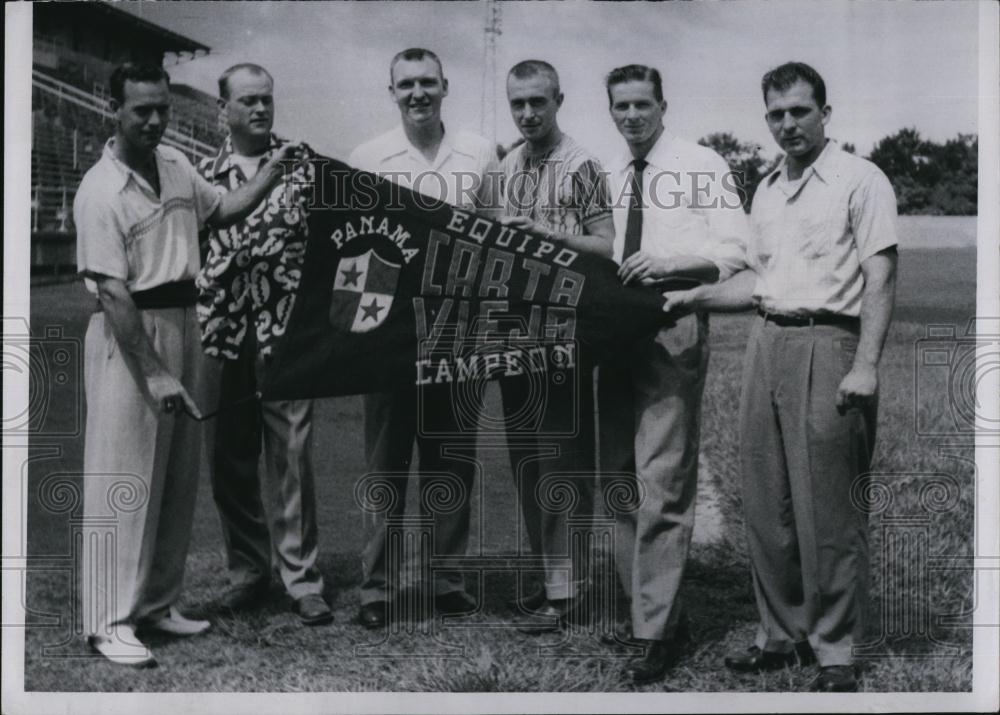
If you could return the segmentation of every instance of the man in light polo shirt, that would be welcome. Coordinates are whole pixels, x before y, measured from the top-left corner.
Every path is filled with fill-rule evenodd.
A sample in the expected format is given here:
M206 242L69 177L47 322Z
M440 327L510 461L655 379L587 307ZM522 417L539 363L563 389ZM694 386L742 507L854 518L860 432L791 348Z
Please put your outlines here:
M199 269L198 230L202 224L227 225L246 216L282 174L281 161L291 157L297 146L282 148L244 188L223 197L198 175L183 154L173 148L157 147L169 121L169 76L156 65L124 64L110 77L111 107L117 127L99 162L85 174L73 203L77 231L77 266L98 303L85 337L85 391L88 405L84 451L84 498L83 613L90 646L113 662L136 666L155 665L153 656L136 636L136 627L174 635L194 635L208 629L208 622L185 619L174 607L180 594L197 486L200 427L189 415L200 416L193 397L201 394L203 367L193 282Z
M701 401L708 365L708 315L699 313L679 317L676 323L635 341L599 368L599 401L602 473L635 475L642 498L636 510L616 515L616 567L631 604L631 633L625 637L646 648L644 656L624 669L626 678L639 685L660 679L681 654L679 591L691 542L698 474ZM672 134L662 121L667 109L659 71L641 64L614 68L606 80L610 114L626 145L610 167L616 237L614 248L621 279L627 285L652 285L680 277L713 281L743 268L748 226L739 196L729 186L729 165L713 151Z
M874 448L878 380L877 367L891 319L897 259L896 200L889 180L874 164L845 152L824 136L831 114L822 77L810 66L792 61L768 72L762 82L768 128L786 155L779 168L763 179L754 197L747 257L749 268L724 283L667 295L666 309L757 310L746 355L740 413L740 439L743 498L754 587L760 619L755 644L747 651L726 657L726 666L741 673L774 670L815 657L821 668L810 689L825 692L856 691L858 684L851 648L863 638L868 594L868 515L851 501L852 485L868 471Z
M490 142L470 132L444 128L440 108L449 88L439 58L429 50L414 47L398 53L391 61L389 94L400 111L401 126L357 147L347 162L355 168L379 174L393 182L452 205L471 208L476 206L483 177L496 151ZM474 435L468 435L468 458L456 458L443 455L444 440L439 435L458 432L449 390L434 391L426 388L419 408L414 390L365 395L365 441L368 472L386 474L396 495L393 517L403 515L413 445L416 438L420 462L420 490L433 489L434 476L457 479L461 485L451 491L459 501L454 508L435 515L433 554L458 557L466 553L470 520L469 503L475 472ZM399 574L387 573L387 528L384 518L366 519L366 544L362 556L363 576L359 621L367 628L385 627L399 584ZM461 572L452 571L433 574L434 604L438 614L453 614L471 611L476 606L466 591Z

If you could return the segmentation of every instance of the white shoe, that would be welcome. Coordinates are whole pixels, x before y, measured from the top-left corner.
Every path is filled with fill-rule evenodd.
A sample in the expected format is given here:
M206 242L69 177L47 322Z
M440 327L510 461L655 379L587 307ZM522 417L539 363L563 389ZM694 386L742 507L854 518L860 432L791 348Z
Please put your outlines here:
M184 637L198 635L203 633L210 629L211 625L209 621L189 619L182 615L175 607L171 606L168 615L157 620L144 623L143 629Z
M89 635L88 642L90 648L114 663L137 668L147 668L156 667L157 663L152 653L138 638L130 625L118 624L111 635Z

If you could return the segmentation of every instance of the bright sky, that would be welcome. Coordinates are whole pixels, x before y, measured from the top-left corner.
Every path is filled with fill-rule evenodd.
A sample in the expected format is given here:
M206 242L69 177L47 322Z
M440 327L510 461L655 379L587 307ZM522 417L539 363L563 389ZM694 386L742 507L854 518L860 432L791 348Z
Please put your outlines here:
M937 142L977 128L978 8L976 2L777 2L607 3L502 3L502 30L497 49L497 139L507 143L517 137L503 95L505 72L517 61L533 57L548 60L559 70L566 99L559 125L601 157L618 152L621 142L608 116L602 77L615 66L636 62L654 65L663 72L669 108L666 121L675 133L693 140L714 131L730 131L743 140L759 143L768 157L777 151L765 127L759 85L761 74L778 63L794 59L810 63L825 77L833 116L827 135L856 144L863 155L882 137L910 125ZM441 56L450 85L443 112L446 125L480 131L484 60L485 3L177 3L135 3L126 9L212 47L210 56L170 68L173 79L215 94L215 78L232 63L252 60L268 67L276 78L277 130L284 135L305 140L320 150L344 159L355 145L398 124L398 114L386 91L389 61L396 51L413 46L429 47Z

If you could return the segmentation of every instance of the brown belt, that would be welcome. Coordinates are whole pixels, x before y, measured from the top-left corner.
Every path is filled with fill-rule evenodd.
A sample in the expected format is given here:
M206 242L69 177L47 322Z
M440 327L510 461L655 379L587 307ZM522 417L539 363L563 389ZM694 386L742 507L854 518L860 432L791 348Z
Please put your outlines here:
M138 291L129 294L139 310L185 307L193 306L197 303L198 293L193 280L166 283L146 290ZM95 308L95 312L103 311L99 300Z
M782 327L805 327L819 325L838 325L846 327L858 327L861 321L857 317L834 314L820 314L809 316L794 316L768 313L758 308L757 313L766 321Z

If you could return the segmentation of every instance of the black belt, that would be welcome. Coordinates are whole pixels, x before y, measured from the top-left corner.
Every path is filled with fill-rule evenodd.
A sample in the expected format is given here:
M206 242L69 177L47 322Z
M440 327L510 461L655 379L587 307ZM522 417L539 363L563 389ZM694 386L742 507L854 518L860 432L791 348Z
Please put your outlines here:
M134 292L130 294L133 301L139 310L185 307L193 306L197 303L198 293L193 280L166 283L146 290ZM99 300L95 308L95 312L103 311Z
M819 325L838 325L848 327L857 327L860 322L857 317L834 314L820 314L809 316L794 316L769 313L758 308L757 313L766 321L782 327L805 327Z

